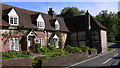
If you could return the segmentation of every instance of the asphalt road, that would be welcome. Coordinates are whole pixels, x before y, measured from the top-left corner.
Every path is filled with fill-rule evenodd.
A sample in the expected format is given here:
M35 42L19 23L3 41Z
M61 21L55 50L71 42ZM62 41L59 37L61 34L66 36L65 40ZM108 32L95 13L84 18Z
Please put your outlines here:
M104 54L100 54L100 55L89 59L78 63L74 64L67 68L120 68L119 66L120 58L120 54L119 54L120 52L120 48L118 48L118 43L117 46L114 46L115 50L109 53ZM115 49L115 47L116 47L116 48Z

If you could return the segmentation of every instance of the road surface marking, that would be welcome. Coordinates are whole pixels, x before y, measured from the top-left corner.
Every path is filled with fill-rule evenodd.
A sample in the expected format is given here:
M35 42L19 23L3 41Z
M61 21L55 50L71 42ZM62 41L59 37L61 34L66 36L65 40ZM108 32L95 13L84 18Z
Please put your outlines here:
M102 56L113 52L114 51L116 50L114 48L112 52L105 53L94 57L83 61L81 62L79 62L75 64L71 65L65 68L68 68L76 65L81 64L88 61Z
M118 53L114 55L114 57L118 55Z
M104 64L111 60L113 58L110 58L103 63Z

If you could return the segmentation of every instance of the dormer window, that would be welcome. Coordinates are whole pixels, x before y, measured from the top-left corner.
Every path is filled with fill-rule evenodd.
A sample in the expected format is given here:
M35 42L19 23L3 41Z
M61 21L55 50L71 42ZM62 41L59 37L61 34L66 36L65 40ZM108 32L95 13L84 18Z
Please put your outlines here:
M37 23L37 27L43 29L44 29L44 22L38 21Z
M44 29L45 27L45 23L43 18L41 14L40 13L37 19L37 27L41 29Z
M19 17L14 9L13 9L8 13L9 19L9 24L13 26L18 26L19 24Z
M56 20L55 24L55 28L56 30L60 30L60 25L58 21Z
M9 17L9 24L12 25L18 25L18 18L16 17Z

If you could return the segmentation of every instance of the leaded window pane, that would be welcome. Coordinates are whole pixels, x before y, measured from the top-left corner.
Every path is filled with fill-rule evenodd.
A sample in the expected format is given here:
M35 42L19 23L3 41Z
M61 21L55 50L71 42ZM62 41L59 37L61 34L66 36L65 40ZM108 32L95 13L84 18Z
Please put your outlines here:
M14 18L14 24L17 24L17 18Z
M13 24L13 17L10 17L10 24Z

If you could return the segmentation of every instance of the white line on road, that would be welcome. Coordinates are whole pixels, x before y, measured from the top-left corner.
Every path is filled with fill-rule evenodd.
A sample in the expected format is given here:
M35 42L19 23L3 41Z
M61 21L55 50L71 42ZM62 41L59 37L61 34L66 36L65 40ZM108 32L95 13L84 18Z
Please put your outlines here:
M113 58L110 58L103 63L104 64L111 60Z
M65 68L68 68L76 65L81 64L88 61L99 57L107 54L112 53L110 52L106 53L104 53L104 54L96 56L92 58L85 60L81 62L79 62L75 64L71 65ZM115 49L112 51L112 52L115 51Z
M109 59L102 63L105 64L113 58L109 58ZM118 55L118 53L114 55L114 57Z
M114 55L114 57L118 55L118 53Z

